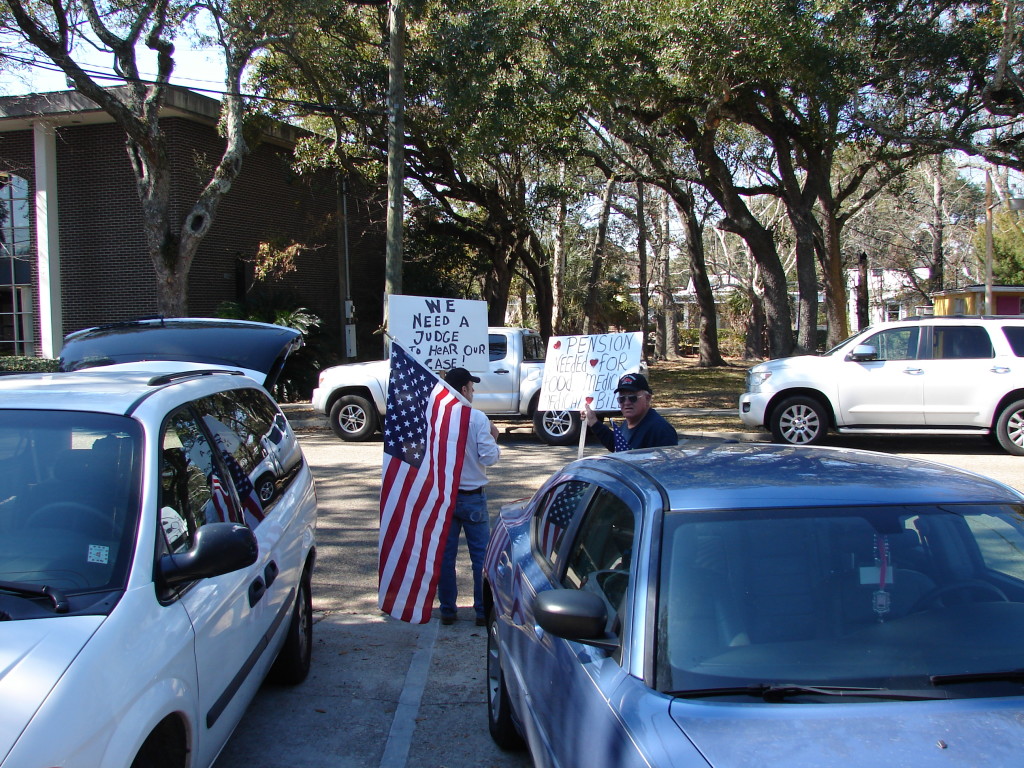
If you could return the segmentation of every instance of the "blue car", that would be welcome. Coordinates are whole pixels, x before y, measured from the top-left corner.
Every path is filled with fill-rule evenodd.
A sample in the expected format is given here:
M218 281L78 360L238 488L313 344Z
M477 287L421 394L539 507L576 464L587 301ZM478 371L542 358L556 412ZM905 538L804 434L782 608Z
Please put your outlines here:
M1024 752L1024 495L992 480L942 465L855 450L752 444L696 442L579 460L550 477L531 500L503 507L490 542L486 563L488 713L491 736L505 749L527 744L536 766L672 766L734 768L745 766L1020 766Z

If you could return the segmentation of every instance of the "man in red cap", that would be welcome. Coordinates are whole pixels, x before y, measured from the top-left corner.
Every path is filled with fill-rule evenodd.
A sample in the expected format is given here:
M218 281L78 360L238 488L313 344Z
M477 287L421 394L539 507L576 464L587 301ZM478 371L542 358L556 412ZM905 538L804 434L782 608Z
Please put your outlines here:
M628 373L621 377L615 390L625 426L616 425L614 430L603 423L591 408L589 404L585 405L583 415L586 419L588 426L609 451L617 451L653 447L678 445L678 436L675 429L651 406L653 394L645 377L638 373Z

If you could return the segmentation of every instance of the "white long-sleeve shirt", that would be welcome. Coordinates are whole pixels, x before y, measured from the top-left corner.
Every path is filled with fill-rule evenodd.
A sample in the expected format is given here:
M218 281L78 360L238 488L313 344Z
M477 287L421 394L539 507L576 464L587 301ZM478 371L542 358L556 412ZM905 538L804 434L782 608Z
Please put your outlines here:
M485 468L494 465L500 457L500 448L491 433L491 423L483 412L474 408L471 412L466 444L466 449L459 488L464 491L475 490L487 484L488 480Z

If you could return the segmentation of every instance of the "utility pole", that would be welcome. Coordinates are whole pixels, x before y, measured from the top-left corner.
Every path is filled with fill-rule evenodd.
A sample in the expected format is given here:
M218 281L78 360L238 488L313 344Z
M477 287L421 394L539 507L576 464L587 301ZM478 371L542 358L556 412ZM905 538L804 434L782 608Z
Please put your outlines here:
M404 191L404 64L405 26L403 0L389 0L389 76L388 131L388 196L386 226L386 251L384 313L383 320L387 321L389 296L402 293L402 271ZM385 354L388 346L385 335Z

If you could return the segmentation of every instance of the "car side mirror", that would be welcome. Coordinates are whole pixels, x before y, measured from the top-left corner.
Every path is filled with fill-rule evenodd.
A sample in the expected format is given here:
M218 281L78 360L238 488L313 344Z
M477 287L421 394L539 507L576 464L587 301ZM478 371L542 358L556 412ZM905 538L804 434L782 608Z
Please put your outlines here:
M210 523L200 527L196 532L193 545L187 552L163 555L158 562L158 580L166 587L198 579L214 577L245 568L255 563L258 557L258 544L252 529L236 523Z
M873 346L869 345L857 345L849 355L847 359L852 361L861 362L873 361L878 359L877 349Z
M608 636L605 630L608 619L606 604L596 593L571 589L556 589L540 592L534 603L534 617L540 627L555 636L612 651L618 649L618 642Z

